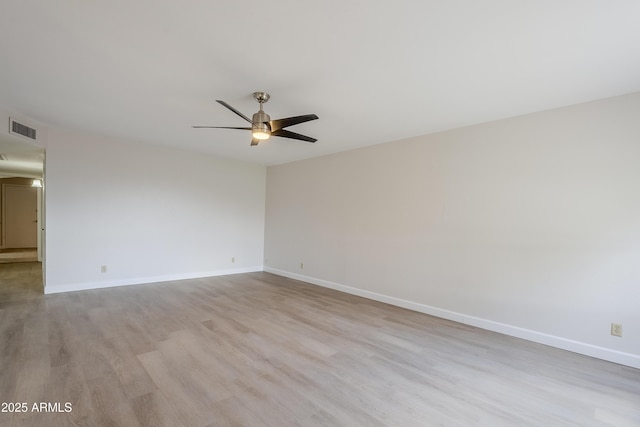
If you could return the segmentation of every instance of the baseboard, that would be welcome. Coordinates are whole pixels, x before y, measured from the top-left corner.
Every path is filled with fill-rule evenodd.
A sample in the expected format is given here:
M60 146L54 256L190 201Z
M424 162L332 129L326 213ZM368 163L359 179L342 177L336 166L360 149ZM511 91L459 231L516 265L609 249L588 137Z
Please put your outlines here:
M190 273L170 275L137 278L118 280L79 283L57 286L50 285L45 287L45 294L50 294L95 289L144 284L162 282L202 278L243 273L258 272L264 271L262 266L253 266L249 267L220 270L206 272Z
M489 320L451 311L386 295L351 287L320 279L269 267L264 267L264 271L285 277L336 290L419 312L492 331L546 345L565 350L640 369L640 356L551 335L515 326Z

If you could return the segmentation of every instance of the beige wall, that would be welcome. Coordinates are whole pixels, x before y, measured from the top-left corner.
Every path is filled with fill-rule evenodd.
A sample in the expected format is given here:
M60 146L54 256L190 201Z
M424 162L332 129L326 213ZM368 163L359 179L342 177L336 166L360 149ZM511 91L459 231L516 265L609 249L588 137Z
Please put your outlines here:
M15 178L1 178L0 181L0 241L0 248L5 248L5 243L4 239L5 235L5 212L3 204L5 198L3 193L4 189L3 185L6 184L19 185L31 187L33 179L29 178L23 178L17 177ZM20 240L30 240L28 238ZM37 228L35 224L33 228Z
M267 177L265 268L271 271L553 345L640 367L640 312L638 302L640 274L640 93L509 119L268 168ZM610 336L610 322L623 323L623 338Z

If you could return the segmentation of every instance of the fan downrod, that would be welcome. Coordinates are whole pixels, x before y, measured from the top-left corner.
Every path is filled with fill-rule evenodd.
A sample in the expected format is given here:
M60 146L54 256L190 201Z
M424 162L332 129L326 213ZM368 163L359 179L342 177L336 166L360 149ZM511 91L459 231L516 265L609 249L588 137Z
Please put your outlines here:
M270 100L270 96L268 93L264 92L254 92L253 95L254 99L259 103L262 105L264 103L268 102L269 98Z

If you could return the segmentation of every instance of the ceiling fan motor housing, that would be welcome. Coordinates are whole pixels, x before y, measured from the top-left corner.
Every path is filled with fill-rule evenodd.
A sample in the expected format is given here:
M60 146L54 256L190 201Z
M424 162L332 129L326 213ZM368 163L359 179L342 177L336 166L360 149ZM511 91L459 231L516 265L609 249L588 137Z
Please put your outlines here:
M253 113L252 121L254 125L262 123L264 123L268 125L268 123L270 120L270 116L266 113L264 111L260 111L254 114Z
M253 115L252 120L252 133L254 138L259 139L268 139L271 133L269 122L271 117L263 111L261 110Z

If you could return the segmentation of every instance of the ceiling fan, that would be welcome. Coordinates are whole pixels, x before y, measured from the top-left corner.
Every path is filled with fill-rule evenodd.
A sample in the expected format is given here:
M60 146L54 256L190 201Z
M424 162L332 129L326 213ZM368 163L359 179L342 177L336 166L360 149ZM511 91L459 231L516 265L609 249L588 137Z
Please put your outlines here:
M317 115L311 114L289 117L275 120L271 120L269 115L263 111L263 104L267 102L270 98L269 94L265 92L256 92L252 94L254 98L260 105L260 110L253 115L252 120L227 103L221 100L215 100L217 102L241 117L252 125L251 127L202 126L193 126L193 128L212 128L231 129L250 130L252 133L251 146L256 146L261 140L265 140L272 136L282 137L315 143L317 139L286 130L284 128L309 121L318 119Z

